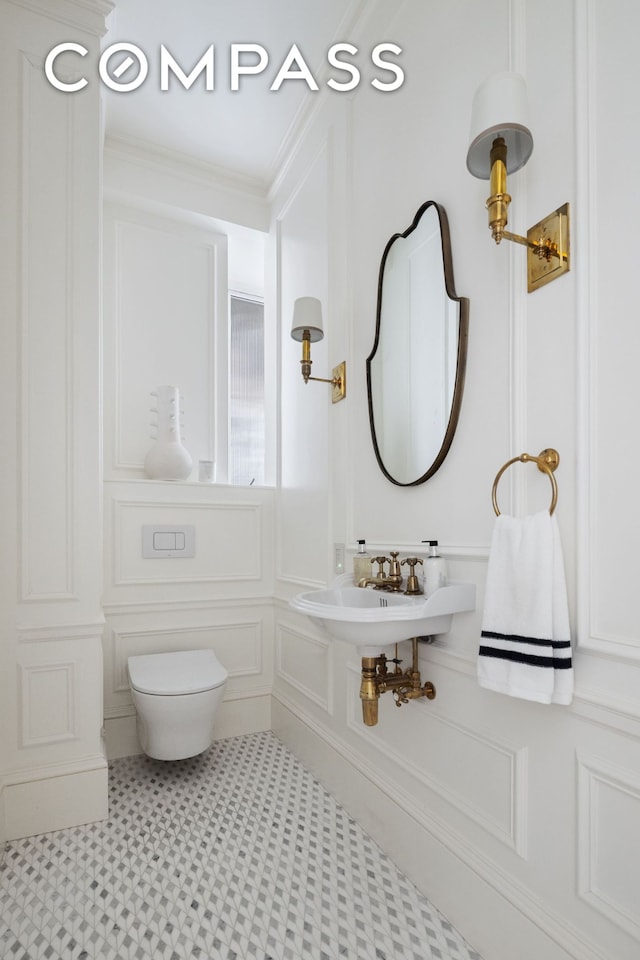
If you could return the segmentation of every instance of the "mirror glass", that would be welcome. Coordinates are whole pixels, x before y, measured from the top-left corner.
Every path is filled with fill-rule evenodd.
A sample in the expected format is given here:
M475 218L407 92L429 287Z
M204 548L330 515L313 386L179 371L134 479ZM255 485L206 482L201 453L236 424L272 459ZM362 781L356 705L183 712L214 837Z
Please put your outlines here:
M441 465L450 447L457 423L462 398L468 329L468 299L455 296L448 224L444 209L432 200L419 207L412 224L403 233L393 235L385 248L380 267L375 341L367 363L369 413L373 442L378 463L389 480L397 485L414 485L426 481Z

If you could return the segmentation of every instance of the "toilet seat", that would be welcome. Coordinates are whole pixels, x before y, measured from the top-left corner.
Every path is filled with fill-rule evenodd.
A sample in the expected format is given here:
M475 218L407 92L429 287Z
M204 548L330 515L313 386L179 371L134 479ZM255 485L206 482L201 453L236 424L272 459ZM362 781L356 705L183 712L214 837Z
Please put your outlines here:
M146 655L128 657L128 668L131 687L141 693L160 696L176 696L199 693L224 685L229 673L220 663L211 649Z

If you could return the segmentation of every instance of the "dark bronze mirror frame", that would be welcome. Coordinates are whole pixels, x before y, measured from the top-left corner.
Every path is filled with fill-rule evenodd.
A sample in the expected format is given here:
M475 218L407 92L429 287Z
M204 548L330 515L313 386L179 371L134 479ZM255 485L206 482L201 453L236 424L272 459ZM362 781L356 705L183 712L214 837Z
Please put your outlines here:
M411 225L402 233L395 233L387 243L383 254L379 271L375 338L372 350L366 362L369 419L374 450L380 469L389 481L399 486L413 486L423 483L432 476L442 464L450 448L456 429L460 412L464 387L468 334L469 308L469 299L457 296L455 292L450 236L448 221L444 208L434 201L428 201L420 206ZM400 238L407 238L417 227L423 215L431 207L435 208L439 220L444 281L446 293L450 300L457 302L459 311L456 373L451 408L445 433L439 450L433 462L423 474L414 480L406 482L396 479L386 467L380 450L376 434L373 405L371 365L378 349L380 337L383 282L386 262L393 244Z

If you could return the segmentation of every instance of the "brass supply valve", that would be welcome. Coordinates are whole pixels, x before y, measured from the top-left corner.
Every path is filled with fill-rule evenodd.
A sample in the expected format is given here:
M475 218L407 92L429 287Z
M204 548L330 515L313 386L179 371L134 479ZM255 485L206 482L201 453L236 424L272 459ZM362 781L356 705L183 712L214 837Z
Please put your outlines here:
M392 691L396 706L400 707L411 700L422 698L433 700L436 695L435 685L428 681L422 684L418 664L418 637L412 637L412 667L404 672L400 668L401 661L396 658L390 659L383 653L376 657L362 657L360 695L362 706L363 723L368 726L375 726L378 721L378 705L380 696L388 691ZM387 670L387 663L393 663L395 667L393 674Z

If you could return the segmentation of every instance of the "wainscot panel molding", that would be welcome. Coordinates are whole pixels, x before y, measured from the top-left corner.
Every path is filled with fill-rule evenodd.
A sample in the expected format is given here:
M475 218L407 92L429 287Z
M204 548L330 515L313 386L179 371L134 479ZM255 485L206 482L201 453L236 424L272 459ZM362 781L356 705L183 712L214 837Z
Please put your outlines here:
M20 748L59 743L66 740L78 739L75 705L78 698L77 682L78 663L74 661L18 666L21 706L22 704L19 743Z
M617 926L640 940L640 778L635 770L623 770L599 758L578 755L578 809L579 841L578 858L579 896Z
M105 741L108 759L113 759L142 753L136 730L136 717L127 678L127 658L131 655L168 652L183 649L213 649L230 674L214 727L214 738L237 736L270 728L273 675L272 613L270 602L262 598L206 605L202 603L118 605L108 609L104 639L104 697Z
M359 737L406 773L409 779L422 784L487 832L525 859L527 855L526 840L528 770L528 750L490 737L427 709L430 704L410 703L397 710L391 697L380 697L380 723L371 729L363 725L359 696L360 670L350 664L347 703L347 726ZM472 792L467 788L471 776L475 785L473 803L464 798ZM422 757L419 765L415 759L416 755ZM419 709L411 711L405 708L413 706Z
M102 552L100 338L100 254L101 153L100 96L97 81L71 96L60 95L45 78L43 67L47 53L66 36L84 44L93 60L113 4L96 0L1 0L0 123L9 134L3 142L1 269L0 295L6 334L0 359L8 415L1 430L4 459L0 519L5 560L0 586L0 614L3 642L0 657L0 777L3 781L4 836L9 839L102 819L107 813L107 767L100 733L102 720Z
M260 683L251 687L251 689L233 690L225 689L223 704L249 704L255 700L270 699L272 694L272 683ZM104 722L137 717L134 705L131 703L123 705L116 705L104 709ZM245 732L252 732L249 727ZM111 754L107 755L111 760ZM270 729L268 727L259 729Z
M528 312L528 296L523 279L523 263L522 252L516 244L508 243L508 285L510 328L509 427L509 452L505 460L528 448L528 402L529 382L528 359L528 330L530 319ZM524 0L509 0L508 69L526 75L526 13ZM501 504L504 500L503 510L516 514L526 513L528 484L532 480L530 470L510 470L505 478ZM518 215L523 223L529 223L527 208L527 170L523 169L518 194Z
M274 693L272 728L389 854L395 857L418 887L432 900L470 941L478 944L478 931L493 940L492 953L484 946L485 955L504 956L505 937L516 947L520 960L612 960L586 939L580 930L552 909L511 874L503 870L462 835L406 791L397 780L390 781L379 766L371 763L281 690ZM465 905L461 911L460 889L466 890ZM392 837L388 828L390 823L395 824ZM489 928L486 923L486 916L493 918ZM406 818L397 815L399 810L406 814Z
M279 623L276 632L276 675L285 681L323 709L329 715L333 715L333 645L330 639L321 638L299 629L294 629Z
M269 599L266 595L244 595L240 597L213 597L209 599L200 599L194 600L178 598L170 601L136 601L105 604L104 608L107 621L111 621L117 616L134 614L145 615L152 614L175 615L173 619L182 623L185 615L191 612L208 611L215 612L219 610L236 609L244 611L254 607L264 608Z
M606 728L624 733L634 738L640 743L640 705L637 700L621 696L613 697L610 692L599 689L591 689L582 685L574 697L573 710L578 718L585 720Z
M486 564L488 560L490 549L489 544L468 544L439 542L439 554L451 562L457 561ZM388 555L390 550L397 550L403 555L424 557L428 555L428 550L422 542L418 544L414 541L399 542L399 541L367 540L367 551L374 555ZM356 541L355 535L352 542Z
M631 59L621 52L622 32L616 41L607 33L612 11L603 11L594 0L575 4L576 187L579 215L576 244L578 282L576 293L578 380L577 558L578 570L579 649L640 667L640 634L636 607L626 602L637 584L637 553L625 551L625 531L637 528L640 512L635 481L640 465L640 448L629 441L625 431L612 429L622 410L635 408L635 369L629 361L638 330L611 270L607 269L606 237L617 222L617 211L609 204L606 167L599 158L599 148L616 129L617 119L612 119L608 104L621 83L634 82L619 76L621 70L634 77L633 46L625 40ZM616 269L624 275L634 269L633 251L625 244L623 261L616 260ZM601 319L616 314L616 331ZM634 189L633 172L627 184ZM626 180L616 186L624 192ZM622 469L612 468L617 461Z
M20 249L19 285L21 289L19 395L18 421L21 431L19 474L21 497L20 545L21 573L20 599L23 603L77 599L75 537L79 517L76 507L75 458L72 387L75 378L73 289L77 286L76 259L70 252L74 244L74 210L80 204L73 163L67 162L67 154L49 149L49 124L56 126L67 145L70 158L78 152L81 139L77 130L82 121L78 103L71 97L52 96L52 90L42 81L43 61L21 54L21 112L22 165L20 183L22 245ZM51 247L49 223L56 223L66 243ZM56 190L49 189L52 178L60 187Z
M576 331L578 411L576 455L577 460L576 505L577 522L576 551L577 585L577 639L580 650L592 647L596 653L603 645L590 639L593 627L591 604L592 583L594 511L595 507L593 482L597 465L592 459L595 453L594 425L591 414L595 373L595 339L597 300L597 238L594 217L596 194L595 171L596 146L595 135L595 118L592 113L595 102L592 74L594 68L593 7L589 0L575 6L575 39L576 157L580 159L576 166L576 200L582 215L573 229L578 231L574 262L577 275L576 294L576 313L582 319Z
M230 678L261 676L264 670L262 632L262 620L240 622L220 622L194 626L184 625L176 629L154 628L131 631L113 631L114 677L113 692L129 692L127 665L128 657L143 654L169 652L179 649L213 649L229 673Z
M102 636L105 621L104 617L97 621L89 623L59 623L50 626L22 627L17 631L18 642L26 644L33 643L52 642L70 639L79 640L94 641Z
M15 711L16 721L15 739L17 750L12 766L15 770L22 766L35 767L37 763L48 764L73 762L74 758L92 755L100 750L100 729L102 717L102 653L100 635L72 637L66 635L40 643L31 641L17 646L15 666L12 671L13 683L5 689L4 700Z
M103 639L104 663L104 713L108 758L131 755L142 752L135 731L135 715L127 675L128 656L194 649L213 649L229 673L221 714L225 723L221 726L216 719L215 735L233 736L269 728L270 698L273 682L273 614L270 599L262 598L205 603L116 605L107 609L107 622ZM242 714L246 703L246 715Z
M423 535L438 537L453 578L476 581L477 610L455 619L450 635L420 650L420 665L439 690L436 702L395 707L390 693L381 697L379 726L369 729L361 724L357 656L337 641L332 648L332 715L305 690L305 665L277 660L272 727L482 954L495 960L637 960L640 937L639 744L640 635L635 600L640 571L635 541L640 505L634 485L640 472L640 448L629 425L638 406L638 327L633 314L634 238L640 203L636 187L639 134L618 91L638 89L638 9L624 0L529 3L525 0L493 0L483 5L410 2L387 8L391 36L403 40L407 79L400 97L376 99L364 82L348 102L347 134L331 122L343 107L318 105L290 151L273 191L273 245L279 265L281 368L290 369L300 356L289 340L290 300L311 293L327 301L326 353L318 348L317 369L351 357L349 398L324 420L326 405L295 392L295 378L283 378L281 393L283 499L279 496L275 615L290 625L289 646L299 633L318 636L310 621L285 616L289 596L323 586L332 578L332 543L345 542L347 572L354 538L365 535L370 553L414 552ZM373 341L378 258L388 237L428 197L439 199L450 215L458 287L471 296L472 328L462 415L453 447L443 467L429 483L406 491L387 485L377 469L369 436L363 357ZM479 689L476 674L491 529L491 484L501 463L525 450L535 454L549 444L560 449L559 511L574 645L575 693L570 707L530 703ZM572 226L570 275L529 296L522 248L491 244L481 206L486 194L462 169L473 94L479 82L498 68L519 71L527 80L536 148L530 164L514 178L513 231L521 232L556 205L570 201ZM517 514L548 507L548 480L524 465L507 474L500 506ZM434 42L425 60L406 42L409 37L458 35L464 18L465 76L450 71L446 50ZM535 81L553 61L557 95L550 99ZM622 143L616 177L611 181L607 152L613 141ZM433 151L431 131L445 131L446 149ZM321 429L307 449L306 424L313 419ZM325 477L329 498L317 528ZM460 158L460 175L452 177L450 157ZM327 207L316 215L316 197Z
M427 656L429 662L463 675L473 680L477 680L477 652L465 653L456 650L446 649L446 639L441 641L437 640L433 643L428 645L428 652L419 650L420 657Z
M105 609L111 613L119 609L160 609L168 603L167 613L174 609L196 610L201 603L204 607L273 596L273 571L272 556L274 491L269 488L240 488L226 485L133 480L105 484L105 575L104 593ZM192 525L195 532L195 557L188 559L143 559L142 554L142 526L147 525Z
M616 635L612 633L599 632L592 628L587 635L578 639L578 649L588 654L594 654L599 657L624 663L632 664L637 668L640 664L640 633L636 636L626 635Z
M196 583L238 581L256 581L262 579L261 505L256 503L174 500L166 503L138 500L114 500L113 508L114 528L114 542L120 546L114 552L113 586L171 583ZM144 524L196 525L195 557L191 559L143 559L141 551L141 531Z
M276 602L284 608L288 606L288 599L301 592L314 590L325 589L328 585L326 581L314 580L291 576L278 576L276 583L276 587L279 592L285 595L276 599Z
M158 405L150 393L159 385L167 382L180 388L182 441L194 460L195 470L200 457L218 460L218 475L226 469L226 384L225 365L217 359L226 355L227 305L227 236L133 207L107 203L104 216L105 288L104 310L105 456L107 475L144 476L143 461L152 445L156 418L151 410ZM139 359L145 355L144 378L140 377Z
M329 415L332 407L316 384L305 384L299 374L280 378L280 408L287 416L280 416L279 482L276 512L287 521L279 524L276 535L276 576L278 580L296 582L298 578L323 581L327 570L327 519L330 513ZM322 301L328 324L333 316L326 235L335 199L332 187L334 140L330 124L312 132L313 142L296 155L273 207L272 229L278 266L278 320L280 331L280 366L294 374L299 360L298 346L289 336L293 304L297 297L313 295ZM328 348L332 333L327 326L325 339L314 344L313 369L321 374L330 368Z

